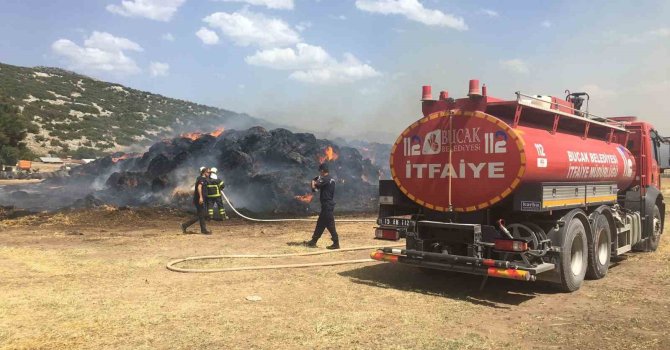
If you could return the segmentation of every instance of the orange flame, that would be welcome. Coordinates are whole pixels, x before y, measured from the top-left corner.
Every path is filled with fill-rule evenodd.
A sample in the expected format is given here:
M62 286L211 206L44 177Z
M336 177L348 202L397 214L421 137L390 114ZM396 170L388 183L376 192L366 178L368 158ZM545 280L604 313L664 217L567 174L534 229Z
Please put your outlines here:
M324 155L323 156L319 156L319 161L322 165L325 161L332 161L336 160L340 157L339 156L334 150L332 146L328 146L324 151Z
M221 135L225 130L225 128L223 127L221 127L214 130L214 131L209 134L212 136L217 137Z
M294 196L294 198L302 202L306 203L310 203L313 198L314 195L311 193L307 193L307 194L300 196Z
M201 137L202 135L202 133L197 132L193 132L191 133L184 133L179 136L182 138L186 138L190 139L194 141Z
M179 136L181 137L190 139L194 141L198 139L204 135L203 133L199 132L192 132L188 133L184 133ZM209 133L206 134L211 136L216 137L220 136L225 130L225 128L224 127L220 127Z
M116 163L122 160L139 157L142 155L135 153L126 153L119 157L113 157L111 158L113 163Z

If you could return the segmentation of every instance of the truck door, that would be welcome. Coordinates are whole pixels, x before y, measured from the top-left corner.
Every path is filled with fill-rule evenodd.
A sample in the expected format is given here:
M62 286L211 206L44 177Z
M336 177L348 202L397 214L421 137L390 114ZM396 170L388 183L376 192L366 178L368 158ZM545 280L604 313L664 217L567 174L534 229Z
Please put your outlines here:
M642 129L637 125L630 125L626 128L629 132L627 141L623 141L626 139L625 135L618 135L617 142L622 144L626 142L625 146L632 154L635 160L635 178L632 184L632 186L643 184L646 172L644 170L643 161L644 157L641 157L642 151Z
M657 131L652 129L650 132L650 136L651 146L653 154L653 159L651 162L651 183L660 189L660 169L659 164L661 164L661 138L657 132Z

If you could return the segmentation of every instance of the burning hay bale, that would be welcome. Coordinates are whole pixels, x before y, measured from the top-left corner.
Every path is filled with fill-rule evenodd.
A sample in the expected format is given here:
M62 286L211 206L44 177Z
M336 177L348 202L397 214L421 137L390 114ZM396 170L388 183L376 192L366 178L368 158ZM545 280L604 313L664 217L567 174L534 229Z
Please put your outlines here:
M210 133L189 133L173 139L166 139L153 145L143 154L115 154L74 169L63 188L75 187L94 189L95 207L102 203L114 205L190 207L194 180L200 166L216 166L226 184L226 192L235 205L255 212L297 214L310 214L318 209L318 196L311 192L309 185L311 179L316 176L319 163L329 162L332 176L338 181L336 199L339 211L357 212L376 210L377 184L381 171L368 159L364 159L357 149L349 147L341 147L327 140L316 139L314 135L305 133L293 133L284 129L267 130L261 127L254 127L247 130L227 130L219 129Z

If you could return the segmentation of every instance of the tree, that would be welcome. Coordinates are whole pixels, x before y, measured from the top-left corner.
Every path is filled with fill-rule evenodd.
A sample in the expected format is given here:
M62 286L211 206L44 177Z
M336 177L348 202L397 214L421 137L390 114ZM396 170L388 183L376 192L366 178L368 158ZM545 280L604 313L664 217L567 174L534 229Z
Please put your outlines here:
M31 126L19 113L19 109L4 101L0 101L0 163L5 164L16 164L22 155L30 155L31 153L26 147L25 143L22 142L25 138Z

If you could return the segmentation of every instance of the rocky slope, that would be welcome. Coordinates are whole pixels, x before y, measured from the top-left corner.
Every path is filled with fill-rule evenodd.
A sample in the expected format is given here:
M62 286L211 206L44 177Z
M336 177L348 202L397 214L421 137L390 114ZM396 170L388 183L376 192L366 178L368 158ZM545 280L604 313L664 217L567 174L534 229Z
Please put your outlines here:
M86 156L125 149L131 145L149 145L158 139L173 136L183 131L193 131L206 127L247 128L254 126L277 127L268 122L242 114L137 90L120 85L97 80L80 74L56 68L40 67L28 68L9 65L0 63L0 97L18 107L23 117L37 126L37 131L28 135L26 142L33 151L43 154L52 153Z

